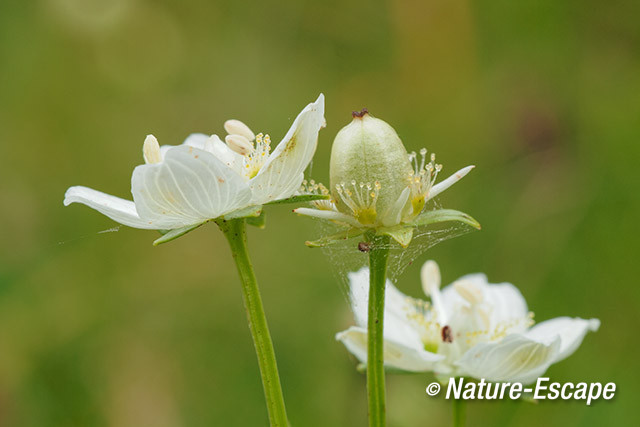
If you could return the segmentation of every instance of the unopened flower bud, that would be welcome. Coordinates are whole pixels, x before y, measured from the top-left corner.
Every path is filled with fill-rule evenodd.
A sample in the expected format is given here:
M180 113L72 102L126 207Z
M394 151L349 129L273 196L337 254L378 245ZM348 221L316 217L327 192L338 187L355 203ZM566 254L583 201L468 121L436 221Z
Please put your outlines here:
M330 170L331 191L337 207L341 212L355 216L361 224L370 226L391 225L398 222L398 218L408 199L407 180L412 170L406 150L394 129L387 123L370 115L366 109L359 112L354 112L352 122L339 131L334 141L331 155Z

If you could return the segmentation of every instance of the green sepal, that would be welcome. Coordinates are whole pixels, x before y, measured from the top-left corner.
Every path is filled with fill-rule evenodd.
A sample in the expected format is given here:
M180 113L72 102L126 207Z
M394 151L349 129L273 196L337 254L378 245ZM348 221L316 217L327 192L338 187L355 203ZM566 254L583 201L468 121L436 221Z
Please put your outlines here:
M248 207L239 209L231 212L231 213L224 215L217 219L229 220L238 218L249 217L257 217L261 214L262 210L262 205L254 205Z
M461 222L479 230L482 226L473 218L467 214L456 210L448 209L439 209L421 213L421 214L408 224L414 226L423 226L441 222L456 221Z
M266 225L266 217L264 209L257 217L247 217L246 219L246 223L250 225L254 226L260 229L264 229Z
M272 201L265 204L266 205L288 204L293 203L302 203L309 202L317 200L329 200L331 195L322 195L308 194L306 195L298 195L283 199Z
M378 230L377 234L382 235L386 235L392 238L397 242L404 248L408 247L412 239L413 235L413 226L397 226L393 227L387 228L382 228Z
M324 237L314 241L309 241L304 243L309 247L322 247L327 246L364 234L365 229L354 228L350 228L341 232Z
M152 245L156 246L176 239L199 227L209 221L204 221L204 222L175 229L169 230L159 230L163 235L159 238L154 241Z

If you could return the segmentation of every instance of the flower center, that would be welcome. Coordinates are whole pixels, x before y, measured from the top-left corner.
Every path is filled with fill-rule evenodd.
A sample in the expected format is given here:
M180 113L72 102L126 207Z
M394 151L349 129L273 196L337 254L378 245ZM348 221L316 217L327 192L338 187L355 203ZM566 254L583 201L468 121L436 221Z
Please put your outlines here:
M427 301L407 297L407 303L408 311L406 315L408 320L414 325L414 329L418 332L423 343L424 349L433 353L437 353L441 340L443 326L439 322L435 307Z
M244 155L244 162L243 164L246 176L250 179L256 176L266 161L270 153L271 148L270 145L270 136L259 133L255 139L255 145L252 146L252 150Z
M354 217L363 225L371 225L375 224L377 216L376 208L376 204L381 186L380 182L376 180L373 184L360 182L358 185L354 179L349 185L344 183L336 184L335 188L342 201L346 204L353 213Z
M420 150L420 160L415 152L409 153L409 161L413 164L413 169L409 174L409 185L411 189L411 199L413 215L417 215L423 210L431 188L434 184L438 174L442 168L442 164L435 164L435 153L431 153L429 162L427 162L427 150L424 148Z
M238 120L232 119L225 122L224 127L228 134L225 138L227 145L235 152L244 156L243 163L243 170L246 177L250 179L256 176L268 158L271 150L270 143L271 141L269 135L265 135L261 133L254 135L250 128L245 124Z
M426 288L432 299L432 303L407 297L407 319L414 324L414 328L420 335L425 350L435 353L441 353L453 358L458 357L468 349L481 342L499 341L509 334L528 328L533 324L533 313L529 312L527 317L504 319L492 324L491 317L492 312L495 308L486 301L482 291L475 283L466 280L458 281L453 284L455 291L465 302L453 308L451 313L443 313L444 306L440 300L440 293L435 283L439 281L439 273L436 281L434 273L423 267L423 276L430 276Z

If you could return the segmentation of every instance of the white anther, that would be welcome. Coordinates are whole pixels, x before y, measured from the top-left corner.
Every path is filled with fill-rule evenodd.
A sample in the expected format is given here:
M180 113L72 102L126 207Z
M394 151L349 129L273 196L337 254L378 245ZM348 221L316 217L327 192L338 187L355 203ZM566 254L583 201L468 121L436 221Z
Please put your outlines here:
M159 144L156 138L152 135L147 135L144 142L143 147L143 156L146 164L154 164L162 162L162 156L160 150Z
M255 139L255 135L248 126L239 120L232 119L228 120L224 123L224 128L228 134L233 135L239 135L245 137L247 140L252 141Z
M252 152L254 148L251 142L245 137L237 134L227 135L225 139L226 144L234 151L242 155L246 155Z

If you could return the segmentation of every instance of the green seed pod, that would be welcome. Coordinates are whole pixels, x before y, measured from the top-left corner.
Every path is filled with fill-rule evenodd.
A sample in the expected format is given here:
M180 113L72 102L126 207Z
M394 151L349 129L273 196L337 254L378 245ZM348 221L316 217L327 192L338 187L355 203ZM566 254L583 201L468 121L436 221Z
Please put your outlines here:
M370 115L364 108L361 112L354 112L352 122L339 131L333 143L330 165L330 176L332 196L339 211L355 217L362 225L374 227L394 225L404 210L409 194L408 186L412 169L407 152L396 132L389 124Z

